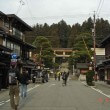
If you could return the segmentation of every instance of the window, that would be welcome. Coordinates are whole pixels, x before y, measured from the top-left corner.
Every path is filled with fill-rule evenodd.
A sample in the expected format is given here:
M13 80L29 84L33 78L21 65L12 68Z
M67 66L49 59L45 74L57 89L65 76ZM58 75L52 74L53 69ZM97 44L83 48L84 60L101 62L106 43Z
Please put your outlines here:
M20 46L16 44L14 44L14 51L13 52L17 54L19 57L20 55Z
M22 39L23 33L15 28L13 28L13 35L17 36L18 38Z
M13 42L12 44L11 42L11 48L13 51L14 46Z
M3 46L6 46L6 41L7 40L3 39Z
M7 28L9 28L9 22L8 21L4 21L4 26Z
M11 49L11 42L9 41L7 41L7 47Z

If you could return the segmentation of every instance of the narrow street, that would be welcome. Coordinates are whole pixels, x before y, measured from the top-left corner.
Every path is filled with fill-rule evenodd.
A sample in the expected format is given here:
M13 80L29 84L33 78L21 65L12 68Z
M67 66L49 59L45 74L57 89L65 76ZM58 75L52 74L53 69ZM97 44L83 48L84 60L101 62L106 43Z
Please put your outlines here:
M82 82L78 81L71 81L73 80L68 81L68 82L67 86L62 86L62 81L58 82L59 81L54 81L54 79L51 79L49 82L49 83L42 84L33 86L32 88L28 89L28 97L25 99L21 99L20 101L20 105L18 110L109 110L110 106L110 100L105 96L94 90L89 87L85 86ZM8 100L7 98L7 102L4 102L6 103L2 105L1 103L0 107L0 110L11 110L10 105ZM8 99L8 96L7 97Z

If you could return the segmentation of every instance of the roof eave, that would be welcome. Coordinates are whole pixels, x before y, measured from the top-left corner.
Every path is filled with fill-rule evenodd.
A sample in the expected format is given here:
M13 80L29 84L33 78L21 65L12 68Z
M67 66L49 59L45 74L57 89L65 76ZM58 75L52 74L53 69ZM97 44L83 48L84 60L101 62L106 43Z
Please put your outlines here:
M14 18L25 26L27 31L32 31L33 30L31 26L30 26L26 23L20 18L14 14L7 14L7 17L12 18Z

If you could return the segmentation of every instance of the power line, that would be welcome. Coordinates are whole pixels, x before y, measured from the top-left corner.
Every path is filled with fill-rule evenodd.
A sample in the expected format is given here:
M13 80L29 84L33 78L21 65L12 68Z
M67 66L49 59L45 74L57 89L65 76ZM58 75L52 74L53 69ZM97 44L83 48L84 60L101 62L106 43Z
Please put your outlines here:
M32 21L33 19L33 24L34 22L33 18L34 18L30 8L29 5L28 0L26 0L27 5L29 14L30 14ZM30 0L30 2L31 2L31 1Z
M63 17L68 18L74 18L78 17L78 18L83 16L86 17L89 15L87 14L83 14L77 15L79 14L75 15L68 15L56 16L51 16L39 17L33 17L34 20L39 19L54 19L65 18ZM21 18L24 19L32 19L32 17L24 17L26 18Z
M99 10L98 17L100 13L104 3L104 0L102 0L102 3Z
M96 11L96 15L98 13L102 0L100 0L98 6L97 10Z
M20 4L16 13L16 15L19 13L23 5L25 5L25 4L22 0L18 1L20 2Z
M100 0L99 3L96 13L96 14L98 17L100 13L104 3L104 0Z

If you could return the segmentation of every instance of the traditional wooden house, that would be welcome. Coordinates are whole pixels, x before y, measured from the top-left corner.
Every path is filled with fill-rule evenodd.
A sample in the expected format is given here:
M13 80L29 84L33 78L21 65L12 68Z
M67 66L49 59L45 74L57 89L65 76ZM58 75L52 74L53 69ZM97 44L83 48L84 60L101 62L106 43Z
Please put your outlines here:
M30 53L34 48L35 50L35 47L25 42L25 32L28 31L32 31L32 28L22 20L20 18L13 14L7 15L2 12L0 12L0 86L1 84L3 88L6 88L8 83L7 82L7 77L8 73L7 75L10 66L11 54L16 54L19 59L21 59L23 65L29 72L30 73L31 73L31 69L34 68L35 64L33 62L30 58Z
M105 59L98 67L99 70L104 70L102 71L104 72L100 71L101 74L102 72L102 77L103 75L105 82L106 80L109 85L110 83L110 35L103 40L102 41L100 46L101 48L105 48Z

